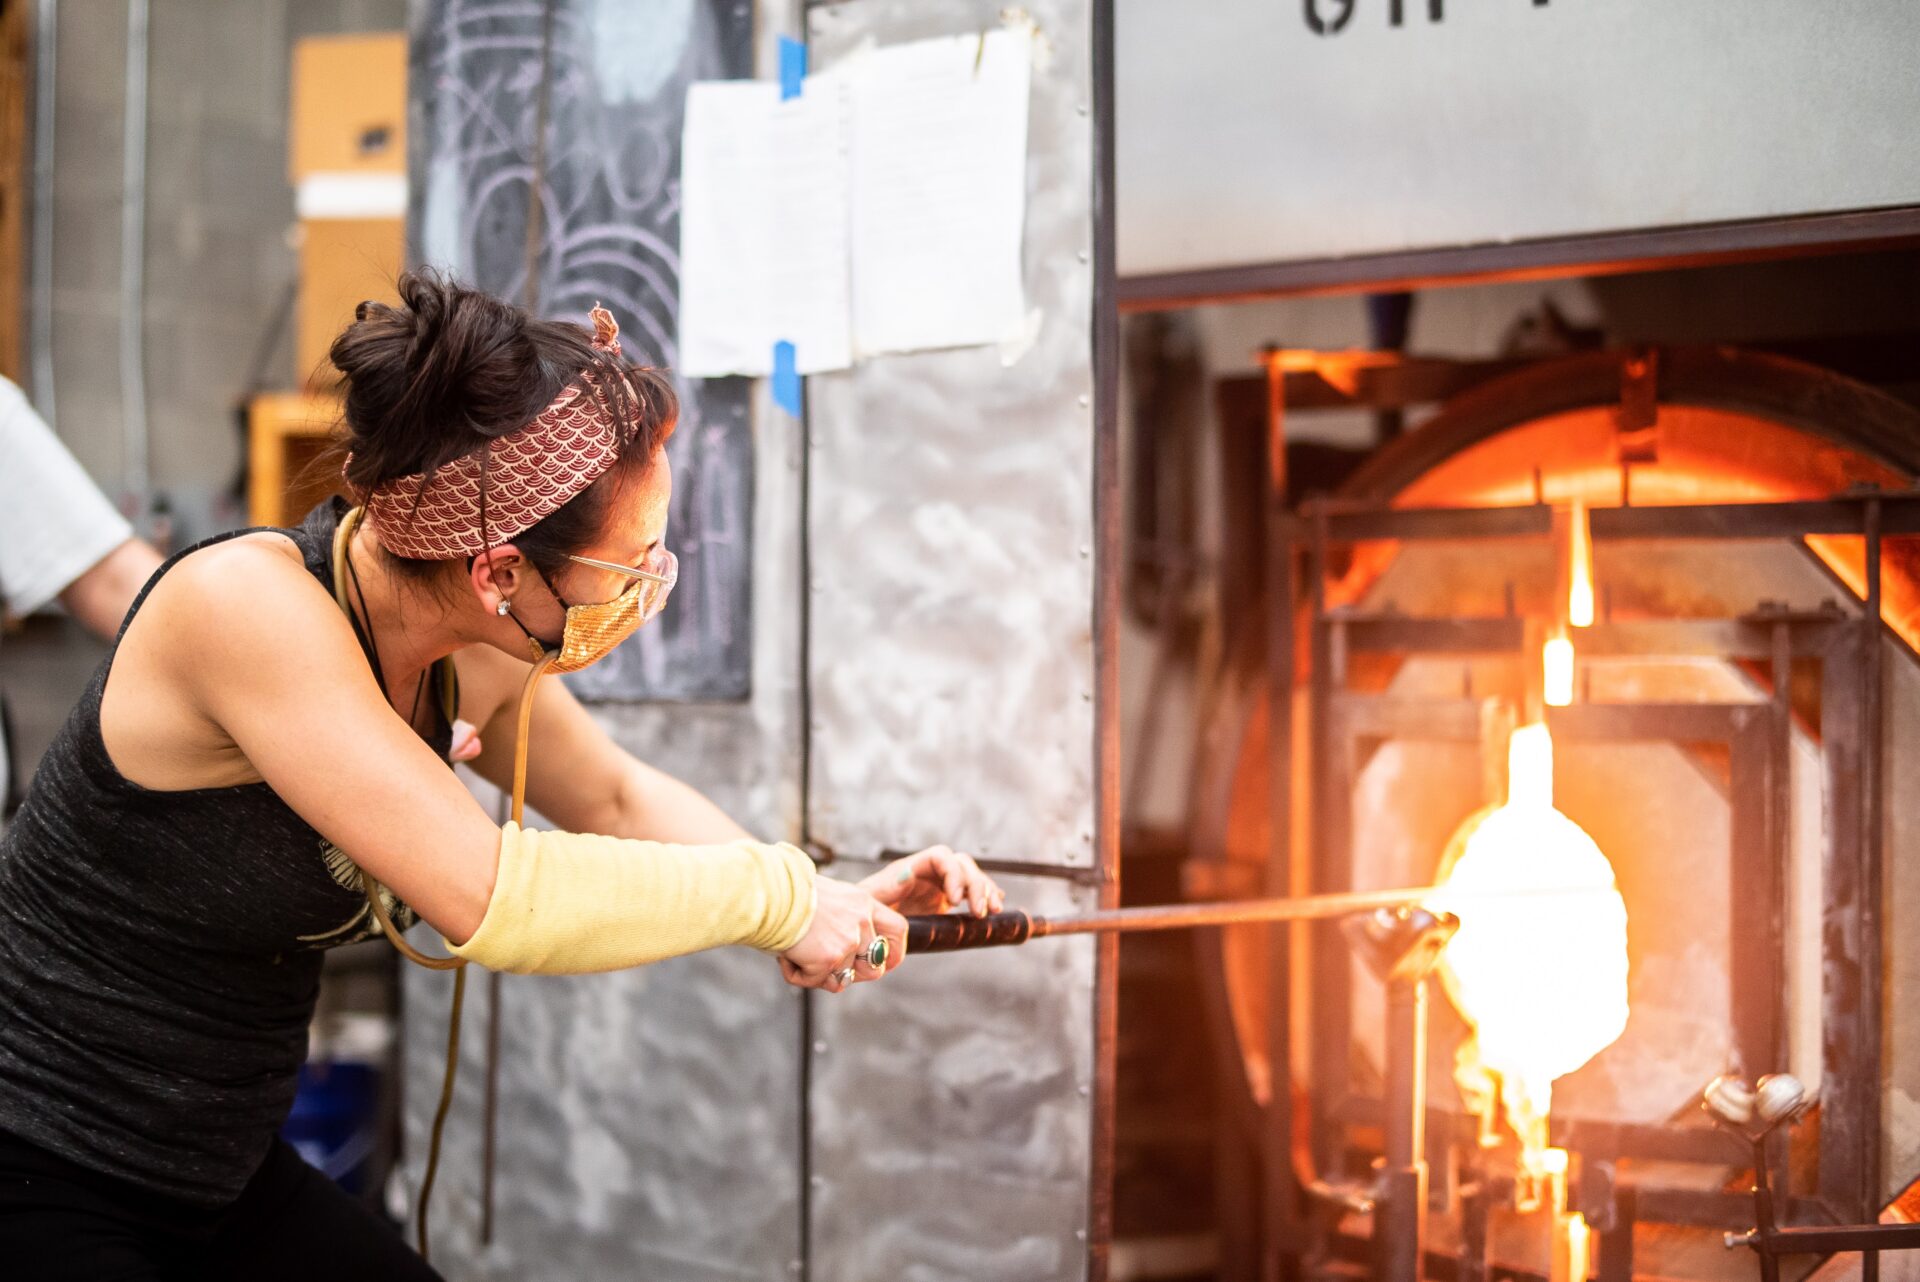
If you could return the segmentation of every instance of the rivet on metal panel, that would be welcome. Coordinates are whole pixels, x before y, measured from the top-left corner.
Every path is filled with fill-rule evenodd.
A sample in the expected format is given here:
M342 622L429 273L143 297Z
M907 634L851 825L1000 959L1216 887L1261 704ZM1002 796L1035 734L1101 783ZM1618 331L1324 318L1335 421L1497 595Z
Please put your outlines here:
M1077 404L1081 407L1086 407L1090 405L1090 398L1087 394L1082 394L1077 397Z
M1088 1236L1086 1228L1077 1228L1074 1235L1077 1241L1085 1242Z
M1083 692L1082 697L1084 702L1091 702L1093 698L1092 692Z
M1085 104L1080 104L1076 106L1076 111L1078 115L1084 117L1089 114L1089 107Z
M817 1189L824 1187L826 1182L824 1177L816 1174L811 1176L809 1179L810 1186Z
M815 1054L826 1054L828 1047L828 1043L823 1039L814 1041L812 1048Z
M1087 251L1083 250L1078 252L1077 257L1078 261L1083 264L1089 262L1090 256Z
M1079 548L1079 554L1082 559L1090 557L1090 549L1084 545Z
M1090 1094L1090 1087L1085 1084L1079 1084L1076 1089L1079 1096L1087 1098Z

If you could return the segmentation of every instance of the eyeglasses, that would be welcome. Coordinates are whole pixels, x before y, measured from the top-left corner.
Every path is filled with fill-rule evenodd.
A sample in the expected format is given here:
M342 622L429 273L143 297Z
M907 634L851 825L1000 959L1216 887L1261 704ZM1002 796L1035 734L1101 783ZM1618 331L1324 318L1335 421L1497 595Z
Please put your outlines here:
M659 613L677 580L678 565L676 556L663 546L657 546L648 553L644 567L636 567L574 555L567 559L593 568L639 580L648 585L648 590L643 592L640 610L643 623Z

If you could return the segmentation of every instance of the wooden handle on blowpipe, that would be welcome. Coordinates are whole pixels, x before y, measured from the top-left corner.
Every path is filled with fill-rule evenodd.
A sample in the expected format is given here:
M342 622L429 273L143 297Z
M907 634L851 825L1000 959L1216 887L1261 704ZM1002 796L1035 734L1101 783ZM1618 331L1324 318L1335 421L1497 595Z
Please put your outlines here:
M1034 920L1025 912L1008 910L981 917L958 913L907 917L907 955L947 952L1024 943L1034 935Z

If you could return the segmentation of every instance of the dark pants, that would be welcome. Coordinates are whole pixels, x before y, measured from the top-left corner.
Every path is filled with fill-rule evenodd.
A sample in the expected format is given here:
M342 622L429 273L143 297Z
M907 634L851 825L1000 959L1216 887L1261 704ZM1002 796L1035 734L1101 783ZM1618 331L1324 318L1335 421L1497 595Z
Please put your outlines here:
M287 1282L346 1282L350 1279L440 1282L440 1277L380 1219L305 1162L279 1139L234 1204L213 1210L179 1202L91 1172L29 1143L0 1131L0 1256L6 1277L17 1282L215 1282L223 1279Z

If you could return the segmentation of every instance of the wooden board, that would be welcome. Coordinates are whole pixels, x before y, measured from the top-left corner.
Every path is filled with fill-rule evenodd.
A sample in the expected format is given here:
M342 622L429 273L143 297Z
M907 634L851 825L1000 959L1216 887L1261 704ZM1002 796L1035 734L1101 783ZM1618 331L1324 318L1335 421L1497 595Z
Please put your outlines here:
M340 488L337 472L315 465L327 446L340 415L340 405L334 398L296 393L272 393L256 397L249 405L249 477L248 484L249 522L255 525L289 526L297 523L312 506Z

